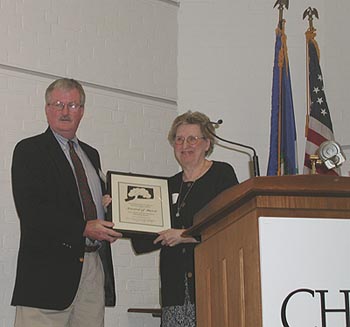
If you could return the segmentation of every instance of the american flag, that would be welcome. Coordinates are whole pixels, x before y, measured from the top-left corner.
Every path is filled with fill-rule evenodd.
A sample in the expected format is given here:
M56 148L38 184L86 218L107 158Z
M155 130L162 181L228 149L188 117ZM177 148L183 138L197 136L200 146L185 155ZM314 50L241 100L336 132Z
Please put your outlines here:
M309 174L311 170L311 166L310 155L315 154L322 143L327 140L334 140L333 128L330 114L325 95L323 78L319 62L319 48L315 39L316 32L308 30L306 33L309 76L308 86L309 94L309 113L306 122L306 140L304 166L304 174ZM317 174L339 175L339 173L336 169L328 170L324 164L317 164L316 167Z

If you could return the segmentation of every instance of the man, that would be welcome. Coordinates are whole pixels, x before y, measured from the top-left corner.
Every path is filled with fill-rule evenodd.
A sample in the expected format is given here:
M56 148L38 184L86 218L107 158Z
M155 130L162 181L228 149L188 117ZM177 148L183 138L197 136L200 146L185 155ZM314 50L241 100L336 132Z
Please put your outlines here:
M21 234L15 286L11 304L16 306L15 327L74 326L95 327L104 325L104 306L115 306L115 287L110 244L123 236L112 229L114 223L104 220L104 210L102 204L104 185L99 176L100 168L100 159L97 150L77 139L76 132L84 113L85 93L80 83L72 79L61 78L55 81L47 88L45 96L46 103L45 111L49 127L44 133L20 141L15 147L12 165L12 183L14 200L20 221Z

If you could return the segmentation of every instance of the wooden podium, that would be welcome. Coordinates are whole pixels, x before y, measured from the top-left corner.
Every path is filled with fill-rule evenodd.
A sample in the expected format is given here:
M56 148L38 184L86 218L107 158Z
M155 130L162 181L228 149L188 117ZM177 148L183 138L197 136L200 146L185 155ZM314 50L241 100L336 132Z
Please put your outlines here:
M201 235L203 241L196 247L195 254L196 286L197 327L262 327L262 311L259 242L259 230L258 223L259 217L332 218L350 219L350 178L318 175L299 175L290 176L256 177L246 181L223 192L198 213L194 219L194 224L187 234L194 235Z

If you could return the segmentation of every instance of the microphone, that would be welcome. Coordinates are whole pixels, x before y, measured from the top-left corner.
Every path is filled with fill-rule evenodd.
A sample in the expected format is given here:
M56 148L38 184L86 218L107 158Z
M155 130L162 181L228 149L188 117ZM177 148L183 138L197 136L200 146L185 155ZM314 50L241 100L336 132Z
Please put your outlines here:
M341 166L343 162L345 162L346 159L344 154L342 151L341 147L337 142L332 140L328 140L328 141L323 142L319 147L317 151L319 157L328 169L332 169Z
M212 124L215 129L220 127L220 126L223 122L222 118L221 120L220 118L217 122L213 122L211 121L208 123Z
M240 143L227 140L217 135L208 128L208 124L211 124L214 128L218 128L223 122L223 121L224 120L220 119L219 120L215 122L209 121L206 125L207 130L211 135L220 140L226 143L238 146L249 149L253 152L253 164L254 176L260 176L260 172L259 165L258 157L256 153L256 150L251 146Z

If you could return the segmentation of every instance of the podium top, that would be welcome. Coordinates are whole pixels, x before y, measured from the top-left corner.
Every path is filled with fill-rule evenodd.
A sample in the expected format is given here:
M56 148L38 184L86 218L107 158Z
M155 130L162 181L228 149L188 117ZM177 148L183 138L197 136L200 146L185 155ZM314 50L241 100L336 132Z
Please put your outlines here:
M350 177L319 175L292 175L290 176L273 176L255 177L245 181L226 190L220 194L210 202L195 215L193 227L186 232L187 235L198 235L207 226L218 220L239 208L254 198L261 197L269 197L277 199L284 197L304 198L303 203L313 198L324 198L328 199L335 198L350 198ZM346 202L346 210L350 210L350 201L342 201L342 203ZM278 207L282 209L286 201L279 201ZM315 200L316 206L321 205L320 200ZM323 209L327 208L327 203L323 201Z

